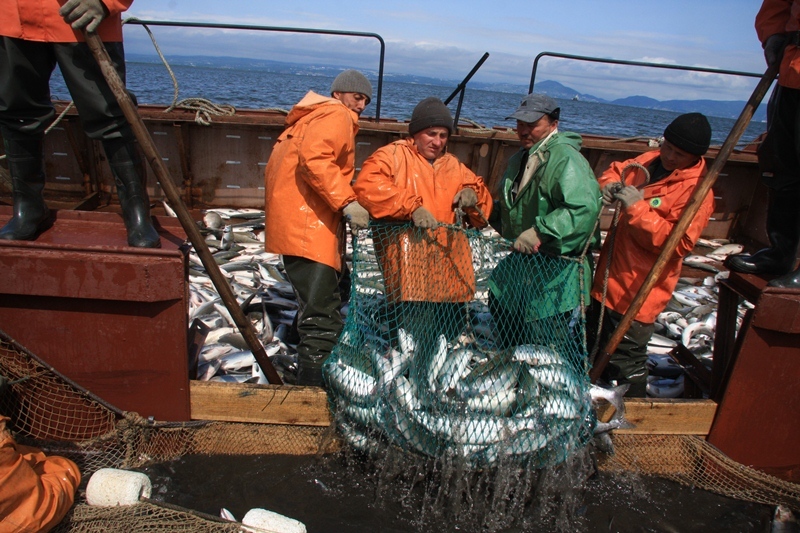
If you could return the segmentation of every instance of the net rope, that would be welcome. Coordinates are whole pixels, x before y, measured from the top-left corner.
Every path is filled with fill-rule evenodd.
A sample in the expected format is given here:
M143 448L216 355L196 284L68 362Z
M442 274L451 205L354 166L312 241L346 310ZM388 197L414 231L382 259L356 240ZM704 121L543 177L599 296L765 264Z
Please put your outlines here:
M577 258L512 252L511 242L481 231L446 225L429 230L406 224L375 224L354 238L350 308L340 341L323 367L337 423L346 442L366 452L385 442L431 457L459 456L476 468L489 466L504 458L516 457L538 468L557 464L589 441L595 420L588 395L589 380L586 360L583 295L584 262Z

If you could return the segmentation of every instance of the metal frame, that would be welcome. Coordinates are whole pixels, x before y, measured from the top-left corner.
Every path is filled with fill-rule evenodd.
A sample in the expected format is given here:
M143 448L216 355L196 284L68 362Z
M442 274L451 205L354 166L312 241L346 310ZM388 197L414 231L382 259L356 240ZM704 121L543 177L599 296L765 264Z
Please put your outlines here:
M730 75L734 75L758 78L762 77L764 73L755 73L709 68L646 62L610 59L576 55L545 51L537 55L533 63L531 77L528 92L532 94L539 60L545 56L584 61L613 64L635 66L641 66L666 69L701 72Z
M350 36L358 37L375 38L380 42L380 50L377 93L375 100L375 121L380 121L380 113L385 56L385 43L382 37L376 33L305 28L298 28L234 24L222 24L144 20L136 18L130 18L124 20L125 24L136 24L144 26L162 26L198 28L249 30L296 33Z

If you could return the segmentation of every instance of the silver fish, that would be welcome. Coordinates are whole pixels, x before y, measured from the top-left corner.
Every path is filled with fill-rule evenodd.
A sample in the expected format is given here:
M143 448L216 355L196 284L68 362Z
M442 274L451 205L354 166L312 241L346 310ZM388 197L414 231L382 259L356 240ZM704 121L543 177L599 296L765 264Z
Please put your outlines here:
M242 369L251 367L256 361L252 351L248 350L243 350L241 351L233 352L225 355L220 358L221 364L220 369L227 372L234 372Z
M363 405L373 400L377 389L377 382L375 378L364 372L340 361L327 367L327 377L332 389L344 397L351 402Z

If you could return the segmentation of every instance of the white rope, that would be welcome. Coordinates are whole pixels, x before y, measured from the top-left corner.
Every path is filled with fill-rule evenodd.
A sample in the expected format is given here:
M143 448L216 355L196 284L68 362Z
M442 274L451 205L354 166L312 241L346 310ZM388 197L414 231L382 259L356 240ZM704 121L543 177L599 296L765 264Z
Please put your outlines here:
M195 111L195 122L208 127L212 123L211 115L222 116L231 116L235 115L236 111L235 107L227 104L216 104L207 99L201 98L189 98L178 101L179 87L177 79L174 73L159 46L152 32L146 24L142 24L150 37L157 53L168 72L172 80L174 91L173 100L170 106L163 111L166 113L176 109L183 109ZM135 21L140 22L140 20L134 17L129 17L122 22L124 24L130 21Z

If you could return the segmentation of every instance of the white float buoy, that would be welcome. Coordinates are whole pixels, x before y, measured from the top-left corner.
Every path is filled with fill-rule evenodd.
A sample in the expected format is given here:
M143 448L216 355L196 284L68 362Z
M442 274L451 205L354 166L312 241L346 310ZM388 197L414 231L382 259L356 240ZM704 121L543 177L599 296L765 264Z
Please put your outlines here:
M306 528L303 523L271 511L259 508L253 508L247 512L242 520L243 525L274 533L306 533Z
M140 503L141 498L150 498L152 487L149 477L142 473L110 468L104 468L97 471L91 476L86 489L86 500L89 505L106 507L134 505Z

